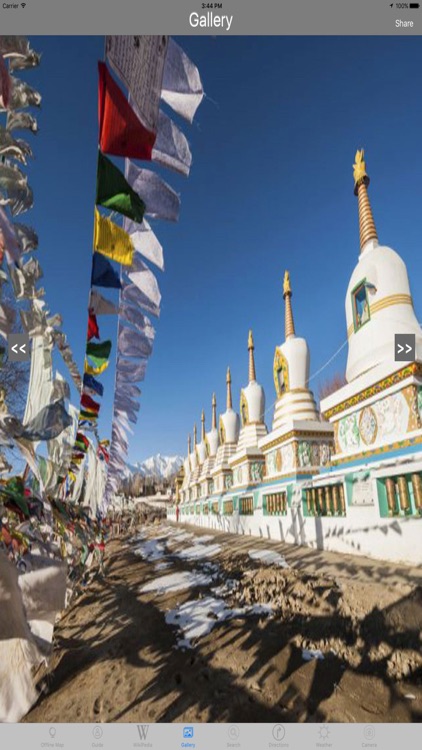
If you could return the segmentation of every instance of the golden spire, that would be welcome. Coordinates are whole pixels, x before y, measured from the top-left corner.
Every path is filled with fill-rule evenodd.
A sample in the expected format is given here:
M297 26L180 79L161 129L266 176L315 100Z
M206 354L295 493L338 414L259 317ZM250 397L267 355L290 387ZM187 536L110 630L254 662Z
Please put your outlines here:
M190 455L191 451L191 436L189 433L188 438L188 456Z
M361 251L369 240L374 240L378 241L378 238L367 190L370 180L366 172L366 165L364 159L364 149L356 151L355 160L353 167L353 173L355 185L354 189L354 193L358 198L359 227L360 237L360 245Z
M254 357L254 344L252 330L249 330L248 342L249 360L249 382L255 381L256 377Z
M212 429L216 429L217 424L216 415L216 397L214 392L212 399Z
M231 376L230 369L228 366L226 379L227 389L227 395L226 406L227 410L232 408L232 403L231 382Z
M205 441L205 414L204 410L202 410L201 419L201 440L204 441Z
M197 444L197 428L195 423L194 428L194 449L196 448Z
M291 301L292 293L290 282L290 276L288 271L286 270L284 275L283 286L283 296L285 300L285 338L286 340L290 337L295 335L295 332L293 316Z

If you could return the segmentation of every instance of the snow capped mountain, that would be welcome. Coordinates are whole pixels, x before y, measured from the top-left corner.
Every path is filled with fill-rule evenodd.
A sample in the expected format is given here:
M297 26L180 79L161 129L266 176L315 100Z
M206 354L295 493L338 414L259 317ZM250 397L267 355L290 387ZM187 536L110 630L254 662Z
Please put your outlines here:
M128 465L128 468L132 474L140 474L143 476L158 478L163 479L168 479L176 474L183 462L183 457L179 456L162 456L160 453L155 456L153 456L140 463L138 462L133 465Z

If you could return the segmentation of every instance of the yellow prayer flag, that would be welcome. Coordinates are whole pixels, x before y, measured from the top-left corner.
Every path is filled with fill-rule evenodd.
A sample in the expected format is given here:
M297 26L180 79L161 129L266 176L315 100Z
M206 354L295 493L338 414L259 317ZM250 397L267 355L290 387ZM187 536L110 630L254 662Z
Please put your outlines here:
M128 233L109 219L102 216L96 208L95 211L94 249L110 259L111 259L124 265L131 266L132 264L134 248L132 241Z
M104 372L108 366L109 365L109 361L107 361L102 364L98 367L94 367L90 365L89 364L87 360L85 360L85 363L84 372L90 375L98 375Z

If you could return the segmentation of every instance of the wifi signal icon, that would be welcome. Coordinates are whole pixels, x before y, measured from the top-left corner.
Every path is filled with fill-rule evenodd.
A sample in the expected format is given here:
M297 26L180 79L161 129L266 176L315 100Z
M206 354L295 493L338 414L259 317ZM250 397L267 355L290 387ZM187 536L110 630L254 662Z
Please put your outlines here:
M24 8L26 7L26 3L21 3L21 7Z

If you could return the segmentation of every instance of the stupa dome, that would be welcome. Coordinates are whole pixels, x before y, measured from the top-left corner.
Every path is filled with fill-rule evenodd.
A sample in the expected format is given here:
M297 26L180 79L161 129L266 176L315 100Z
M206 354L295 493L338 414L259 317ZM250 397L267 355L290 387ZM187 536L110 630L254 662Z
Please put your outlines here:
M414 311L409 281L405 263L395 250L379 243L367 190L369 183L363 151L357 151L354 168L355 188L358 202L361 254L351 277L346 294L345 307L349 344L346 377L349 382L378 365L390 362L393 369L399 369L400 365L395 360L395 334L416 334L416 359L422 360L422 333Z

